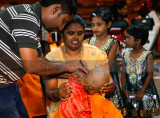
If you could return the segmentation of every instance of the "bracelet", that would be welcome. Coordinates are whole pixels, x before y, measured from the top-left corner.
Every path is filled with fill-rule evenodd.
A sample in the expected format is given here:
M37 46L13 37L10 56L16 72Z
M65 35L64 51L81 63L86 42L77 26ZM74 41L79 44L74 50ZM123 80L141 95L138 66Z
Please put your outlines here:
M53 97L54 93L53 92L55 91L52 90L49 95L52 101L56 101L60 99L59 98L55 98Z

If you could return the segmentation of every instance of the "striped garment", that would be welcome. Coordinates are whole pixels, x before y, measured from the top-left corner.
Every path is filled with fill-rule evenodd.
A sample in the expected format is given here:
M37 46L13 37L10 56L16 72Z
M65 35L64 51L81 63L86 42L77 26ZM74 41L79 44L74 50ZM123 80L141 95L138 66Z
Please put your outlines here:
M38 1L37 3L32 5L26 4L13 6L8 8L0 13L0 87L1 89L1 85L14 83L16 81L21 78L25 75L25 72L22 66L21 58L20 57L19 48L32 48L37 50L40 57L41 53L41 46L39 41L41 34L41 7Z
M90 97L85 91L79 82L75 81L74 82L75 78L70 77L69 80L69 84L72 88L73 92L69 98L65 101L64 102L60 101L59 106L60 104L60 110L62 114L65 118L91 118L91 110L90 101Z

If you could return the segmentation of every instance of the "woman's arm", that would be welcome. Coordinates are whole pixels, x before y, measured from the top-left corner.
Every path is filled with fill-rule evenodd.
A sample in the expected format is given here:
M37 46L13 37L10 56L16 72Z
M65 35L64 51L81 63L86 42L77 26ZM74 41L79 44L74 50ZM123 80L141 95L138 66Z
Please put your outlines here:
M116 56L118 48L118 42L115 42L111 47L108 54L109 64L109 68L111 69L115 60L116 60Z
M54 75L61 74L67 72L73 72L77 70L78 69L80 69L86 73L87 73L87 67L85 67L81 66L80 61L81 60L76 60L65 62L67 63L61 62L53 62L49 61L42 57L39 57L38 54L37 50L30 48L21 48L19 49L22 62L23 67L26 72L30 74L43 75ZM84 61L81 63L85 63Z
M68 84L66 83L62 83L58 89L58 79L56 78L51 77L53 76L47 76L47 80L46 77L43 77L43 79L45 86L46 90L46 94L49 100L53 101L57 101L60 100L65 101L69 96L70 98L70 95L72 91L69 89L71 89L70 86L65 86Z
M153 58L152 54L149 54L147 58L147 76L143 85L141 89L139 89L141 90L137 92L135 99L138 101L142 101L144 94L148 87L150 83L153 79Z
M45 85L46 96L47 94L48 99L53 101L54 100L58 100L59 98L59 91L57 91L58 87L58 79L56 78L50 77L52 76L46 76L48 77L44 76L42 77ZM54 97L51 97L51 92L53 91L56 90L54 94L55 94Z
M98 67L103 68L104 68L109 75L110 79L110 82L105 84L104 85L100 90L101 93L104 93L108 95L109 96L114 92L115 88L115 84L110 74L110 71L108 63L106 63L106 64L98 66Z

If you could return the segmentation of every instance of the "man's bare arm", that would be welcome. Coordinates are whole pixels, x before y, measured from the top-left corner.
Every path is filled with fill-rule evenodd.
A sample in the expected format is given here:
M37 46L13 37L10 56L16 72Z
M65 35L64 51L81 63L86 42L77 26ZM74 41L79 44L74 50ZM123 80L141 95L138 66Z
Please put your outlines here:
M80 64L79 60L76 60L64 63L65 62L51 62L47 60L43 57L38 57L38 53L36 49L28 48L21 48L19 49L22 62L23 67L26 72L28 73L40 75L56 75L67 72L72 72L78 69L80 69L87 73L87 68L80 65Z

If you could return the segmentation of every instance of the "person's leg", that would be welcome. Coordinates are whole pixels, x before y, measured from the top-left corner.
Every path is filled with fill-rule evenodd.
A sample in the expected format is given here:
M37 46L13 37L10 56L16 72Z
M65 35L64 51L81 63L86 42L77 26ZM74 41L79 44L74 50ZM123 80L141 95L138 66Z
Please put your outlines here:
M0 88L0 118L20 118L19 114L17 110L15 98L15 91L16 85L15 83L11 85L11 86L3 88Z
M18 112L20 116L20 118L29 118L29 116L25 106L22 100L19 90L17 83L16 85L16 92L15 96L16 100L15 98L16 104L16 105Z

